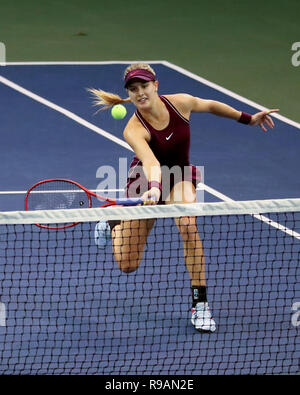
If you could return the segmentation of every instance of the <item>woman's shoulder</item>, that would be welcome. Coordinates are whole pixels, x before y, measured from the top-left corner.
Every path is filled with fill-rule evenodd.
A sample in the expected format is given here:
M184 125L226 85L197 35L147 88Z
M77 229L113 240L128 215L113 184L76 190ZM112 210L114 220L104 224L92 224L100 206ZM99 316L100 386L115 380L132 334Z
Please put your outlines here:
M131 139L133 139L137 137L139 138L143 138L147 140L149 139L149 134L137 117L135 113L134 113L129 120L126 125L124 129L123 135L126 140Z
M161 95L164 97L172 103L186 104L193 100L193 96L186 93L175 93L177 94L173 94Z
M185 93L175 93L177 94L163 95L163 96L186 118L189 119L190 114L191 112L193 100L193 96L190 95Z
M125 127L125 129L131 129L135 130L138 129L143 128L143 126L138 118L138 117L135 111L132 115L128 121Z

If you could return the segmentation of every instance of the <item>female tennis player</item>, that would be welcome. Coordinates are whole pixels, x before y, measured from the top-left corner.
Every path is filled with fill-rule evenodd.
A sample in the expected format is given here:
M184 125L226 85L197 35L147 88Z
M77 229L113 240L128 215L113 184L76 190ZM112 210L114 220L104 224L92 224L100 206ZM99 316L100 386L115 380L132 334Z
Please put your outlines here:
M96 104L106 109L118 104L130 102L135 105L136 111L127 124L123 134L125 139L135 152L135 156L130 167L126 191L128 197L141 196L146 203L153 204L192 203L196 202L196 186L199 179L196 168L189 163L190 135L189 119L192 112L200 113L205 112L228 118L249 125L259 125L263 131L274 127L273 119L268 115L279 110L262 111L252 115L239 111L223 103L211 100L206 100L186 94L175 94L159 96L158 91L158 83L155 72L148 64L139 63L129 66L124 72L124 85L129 97L124 99L117 95L100 90L92 89ZM192 217L183 217L174 219L183 240L185 262L191 279L192 297L192 313L191 322L198 331L213 332L217 329L209 309L206 292L205 262L202 244L197 230L196 219ZM98 223L95 229L95 240L99 247L104 248L108 237L112 237L114 254L116 260L121 270L127 274L137 269L142 258L147 238L155 220L133 220L107 224L103 222ZM166 181L164 173L171 174L164 170L175 167L179 171Z

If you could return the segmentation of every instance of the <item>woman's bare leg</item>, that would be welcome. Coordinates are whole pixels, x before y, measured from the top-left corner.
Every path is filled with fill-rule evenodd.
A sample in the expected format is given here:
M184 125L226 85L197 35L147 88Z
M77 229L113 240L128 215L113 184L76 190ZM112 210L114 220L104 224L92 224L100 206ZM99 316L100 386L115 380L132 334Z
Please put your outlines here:
M144 250L148 235L152 229L155 219L149 219L145 220L137 220L123 221L112 229L113 250L115 258L120 269L121 270L126 273L131 273L137 269L142 259Z
M184 255L186 266L190 276L192 286L198 287L199 286L206 286L205 269L205 261L202 243L199 236L195 217L183 217L174 219L183 240L184 246ZM195 188L191 182L184 181L179 183L175 184L168 198L167 203L192 203L196 202L196 192Z

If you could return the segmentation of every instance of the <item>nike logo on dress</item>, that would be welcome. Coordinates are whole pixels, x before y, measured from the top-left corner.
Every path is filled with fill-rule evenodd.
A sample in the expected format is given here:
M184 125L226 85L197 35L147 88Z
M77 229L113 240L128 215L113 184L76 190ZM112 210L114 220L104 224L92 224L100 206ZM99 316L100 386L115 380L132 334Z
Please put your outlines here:
M167 138L166 136L166 140L169 140L173 134L173 131Z

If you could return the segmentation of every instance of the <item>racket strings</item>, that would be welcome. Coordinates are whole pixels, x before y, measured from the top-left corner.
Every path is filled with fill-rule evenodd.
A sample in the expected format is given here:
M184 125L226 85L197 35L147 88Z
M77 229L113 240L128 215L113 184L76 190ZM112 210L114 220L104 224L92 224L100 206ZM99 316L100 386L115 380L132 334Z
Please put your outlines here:
M87 208L91 207L91 199L87 193L77 185L65 180L50 180L52 181L39 183L33 188L27 196L26 203L27 210L45 210L68 209Z

